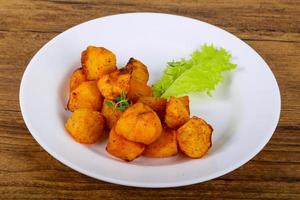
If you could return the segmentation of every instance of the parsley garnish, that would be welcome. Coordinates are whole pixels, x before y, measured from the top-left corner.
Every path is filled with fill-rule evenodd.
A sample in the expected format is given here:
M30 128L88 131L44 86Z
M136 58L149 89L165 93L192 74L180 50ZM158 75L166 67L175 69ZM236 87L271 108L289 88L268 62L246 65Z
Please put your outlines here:
M113 107L114 105L115 104L111 101L106 101L105 104L110 107Z
M115 102L111 101L109 101L105 102L106 105L110 107L114 107L116 109L123 111L130 106L130 102L128 100L124 91L122 91L120 95L121 96L116 97Z

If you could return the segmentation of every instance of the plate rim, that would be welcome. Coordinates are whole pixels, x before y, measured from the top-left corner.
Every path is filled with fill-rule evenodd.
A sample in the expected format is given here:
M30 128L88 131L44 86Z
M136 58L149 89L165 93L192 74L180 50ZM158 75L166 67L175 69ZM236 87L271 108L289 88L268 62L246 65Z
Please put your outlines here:
M33 137L37 142L46 152L52 156L61 163L66 166L80 173L99 180L111 183L122 185L135 187L150 188L169 188L190 185L208 181L210 180L227 174L242 166L256 156L265 146L271 138L275 132L280 119L282 102L281 101L281 95L279 86L275 76L271 69L264 59L261 57L257 51L241 39L233 34L219 27L201 20L189 17L173 14L164 13L156 12L129 12L127 13L115 14L96 18L91 20L86 21L71 27L63 31L52 38L41 47L33 56L30 61L27 65L23 73L20 85L19 92L19 103L22 116L26 126L28 130ZM134 181L128 181L120 179L112 178L108 176L103 176L103 174L98 174L92 173L87 170L78 166L74 165L69 161L52 150L35 132L34 127L27 116L26 112L24 112L24 102L23 98L24 88L24 80L29 72L28 68L30 67L32 63L39 54L51 43L58 37L59 37L64 33L72 30L84 24L89 23L93 21L102 20L107 18L128 15L166 15L172 17L180 18L184 18L187 20L191 20L203 23L206 25L211 26L220 31L229 34L237 39L252 50L253 50L256 55L261 58L261 59L267 67L267 69L271 74L275 84L278 94L278 101L279 105L277 115L274 119L273 124L275 124L270 131L267 138L266 136L264 140L259 143L249 156L244 158L225 169L221 171L221 170L203 178L195 177L194 179L190 179L186 181L178 181L170 183L163 183L157 184Z

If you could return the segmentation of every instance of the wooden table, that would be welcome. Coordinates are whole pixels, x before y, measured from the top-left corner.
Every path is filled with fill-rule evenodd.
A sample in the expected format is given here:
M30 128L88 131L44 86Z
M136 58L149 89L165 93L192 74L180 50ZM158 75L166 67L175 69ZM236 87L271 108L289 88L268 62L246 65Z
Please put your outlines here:
M125 1L106 0L98 1L10 1L0 0L0 199L101 199L223 199L300 199L300 0L286 1L282 0L266 1L239 0L233 1L165 1L157 0ZM279 124L271 140L263 150L253 159L238 169L224 176L204 183L183 187L167 189L147 189L128 187L107 183L90 178L75 171L57 161L38 145L27 129L22 118L19 105L19 87L22 75L28 63L34 54L49 40L70 27L87 20L113 14L137 11L145 11L171 13L195 18L218 26L238 36L259 52L269 65L278 80L282 97L282 111Z

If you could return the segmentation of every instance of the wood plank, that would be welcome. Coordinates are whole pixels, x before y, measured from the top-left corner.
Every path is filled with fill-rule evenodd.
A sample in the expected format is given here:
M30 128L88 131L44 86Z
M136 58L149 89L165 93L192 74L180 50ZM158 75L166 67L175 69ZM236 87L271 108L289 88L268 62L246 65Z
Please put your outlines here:
M122 0L100 1L20 1L14 0L12 1L3 1L0 10L1 15L6 17L0 17L0 30L7 30L17 32L22 31L45 32L53 32L57 33L82 22L92 19L108 15L127 12L160 12L181 15L191 17L211 23L227 30L235 34L244 39L275 40L299 42L300 23L299 13L300 1L286 1L282 0L272 1L248 0L241 1L237 0L231 1L220 1L216 0L207 2L195 1L187 1L183 2L179 0L173 1L162 1L158 0L148 1L147 0L133 1Z
M50 199L56 199L59 197L63 199L103 198L107 199L124 199L125 195L129 199L208 199L212 198L241 199L271 199L275 196L279 199L296 199L300 197L298 193L299 183L276 182L272 181L239 181L217 180L191 186L182 187L180 193L179 189L149 189L133 188L101 183L90 184L92 180L85 182L73 184L65 180L61 182L46 182L42 180L36 181L29 184L24 181L25 185L18 185L2 187L0 189L3 198L9 197L27 199L35 198ZM71 176L69 173L63 172L62 174ZM295 194L288 192L293 191L297 193ZM33 177L39 174L31 174ZM81 179L83 177L76 177ZM46 190L43 188L49 188Z

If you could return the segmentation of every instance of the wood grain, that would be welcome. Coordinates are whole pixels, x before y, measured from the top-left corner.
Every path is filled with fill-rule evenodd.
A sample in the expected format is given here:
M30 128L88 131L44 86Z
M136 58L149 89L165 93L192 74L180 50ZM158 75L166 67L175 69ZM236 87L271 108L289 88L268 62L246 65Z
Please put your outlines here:
M283 199L300 199L300 64L300 1L277 0L267 1L246 0L220 1L191 1L169 0L135 1L117 0L105 1L10 1L0 0L0 199L145 199ZM58 162L40 147L29 133L23 121L19 106L19 86L23 72L31 58L42 45L61 32L81 22L103 16L120 13L136 11L169 13L191 17L214 24L238 36L255 49L266 61L270 66L278 81L282 97L282 110L279 124L273 137L263 150L249 162L238 169L222 177L203 183L184 187L164 189L146 189L121 186L99 181L78 173Z

